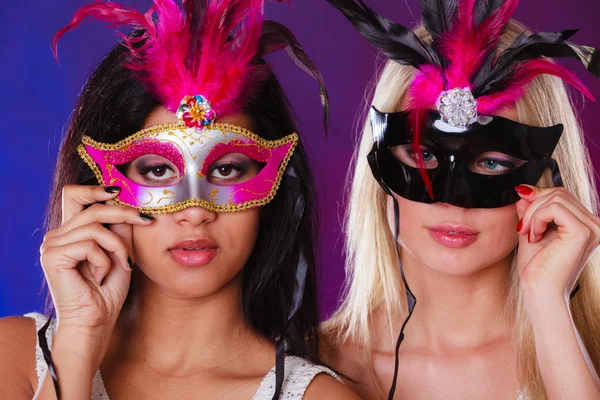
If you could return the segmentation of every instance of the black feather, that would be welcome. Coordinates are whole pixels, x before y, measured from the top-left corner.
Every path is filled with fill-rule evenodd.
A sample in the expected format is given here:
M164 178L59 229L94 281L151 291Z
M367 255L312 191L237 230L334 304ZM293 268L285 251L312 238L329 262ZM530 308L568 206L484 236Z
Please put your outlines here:
M204 20L205 18L207 5L206 0L183 0L182 4L186 14L187 21L189 21L189 27L192 38L186 60L186 66L192 75L195 76L197 72L198 64L200 57L196 56L201 52L200 43L200 38L204 24Z
M482 0L476 2L474 11L475 17L475 23L476 27L488 19L503 5L505 4L507 0ZM494 67L494 61L499 44L497 43L493 49L489 49L485 61L476 73L471 79L474 82L478 82L484 80L492 71ZM506 30L506 25L503 29Z
M300 44L290 30L283 25L273 21L265 21L263 25L259 46L259 54L263 56L279 50L285 50L289 57L304 71L319 83L319 92L324 114L324 123L326 136L328 133L329 109L329 97L324 82L323 76L309 56L305 53Z
M507 0L481 0L476 2L475 7L475 23L477 27L490 16L494 12L502 6Z
M473 96L478 97L496 92L507 86L514 75L515 69L520 63L544 57L557 58L572 58L580 60L591 73L600 79L600 55L597 49L585 46L581 46L568 41L578 30L566 30L561 32L545 32L529 35L521 34L497 59L492 69L481 74L473 83Z
M405 27L399 24L378 15L361 0L356 0L358 4L353 0L328 0L328 2L344 14L347 18L367 40L388 58L404 65L410 65L416 68L431 64L440 66L439 56L411 31Z
M425 27L435 40L446 34L452 30L454 19L455 21L458 4L457 0L419 0L419 4L422 10L422 15L423 23Z

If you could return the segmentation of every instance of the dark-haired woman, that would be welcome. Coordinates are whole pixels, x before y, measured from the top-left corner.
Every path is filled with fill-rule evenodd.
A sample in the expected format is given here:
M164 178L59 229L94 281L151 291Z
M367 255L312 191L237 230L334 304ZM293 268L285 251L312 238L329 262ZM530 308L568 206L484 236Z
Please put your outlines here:
M70 122L58 160L49 213L49 226L41 250L41 260L53 302L54 320L38 314L2 319L0 323L0 390L3 398L20 399L185 399L357 398L319 360L314 252L314 209L310 195L311 178L284 93L260 56L290 44L315 77L321 77L284 27L262 19L262 0L183 1L183 13L172 0L155 0L156 20L109 2L97 2L80 9L58 37L89 15L118 25L131 25L137 30L121 42L101 63L84 88Z

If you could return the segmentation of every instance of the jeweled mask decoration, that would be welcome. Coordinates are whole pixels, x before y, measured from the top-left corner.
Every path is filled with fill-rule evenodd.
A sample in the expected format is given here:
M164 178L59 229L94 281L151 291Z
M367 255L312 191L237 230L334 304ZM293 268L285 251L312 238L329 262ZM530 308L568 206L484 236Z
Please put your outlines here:
M600 77L600 52L595 48L579 45L569 41L578 30L535 33L524 32L505 50L497 54L501 38L518 4L518 0L420 0L423 24L430 36L426 40L420 39L413 31L374 12L361 0L327 0L352 22L359 32L388 58L400 64L412 66L416 70L406 96L406 124L394 124L393 131L384 133L386 138L411 136L415 167L411 172L418 171L428 196L410 196L413 200L427 202L445 201L447 193L436 193L437 184L432 183L435 178L439 184L439 170L428 168L424 153L430 154L422 140L433 140L432 135L438 135L438 141L447 141L450 132L455 128L467 138L475 131L480 138L494 138L496 144L502 133L495 130L485 133L486 129L499 126L495 114L513 106L526 93L528 86L536 77L545 74L559 77L589 98L593 98L592 94L572 72L546 58L563 57L579 60L595 77ZM468 195L469 201L450 201L463 207L499 207L518 200L516 193L501 195L503 200L493 201L472 183L467 189L473 191ZM529 149L538 153L555 147L556 134L550 134L545 137L536 134L535 144L540 149ZM506 133L506 142L513 140L515 132L537 132L540 128L514 123ZM536 184L532 174L527 180L490 178L484 180L511 184ZM392 167L391 163L371 163L374 177L389 176L389 172L377 169ZM380 181L387 191L391 189L398 194L411 192L411 189L395 185L386 187L386 182ZM374 132L374 147L370 162L377 158L375 153L382 150L378 145L378 132ZM437 110L439 120L434 127L430 119L432 110ZM372 121L374 129L383 129L380 117ZM555 182L560 182L557 166L553 166ZM433 129L442 122L446 125L443 130ZM557 132L557 127L548 127L550 132ZM480 124L491 118L494 123ZM398 176L396 182L405 178ZM469 140L462 144L474 143Z
M298 142L297 134L292 134L276 141L265 140L245 129L234 125L215 123L206 128L199 129L181 124L158 125L134 134L115 144L99 143L85 136L78 152L94 172L99 182L104 185L114 185L122 188L116 202L123 205L134 207L146 213L171 213L193 206L199 206L215 212L234 212L265 205L275 196L290 158ZM250 169L255 169L258 173L250 174Z
M149 213L175 212L189 206L200 206L215 211L236 211L267 204L276 193L299 138L293 132L281 132L281 139L266 140L242 127L220 124L218 118L245 112L246 107L270 73L269 67L259 58L282 49L306 72L318 81L326 121L328 114L328 98L322 76L288 28L276 22L263 20L264 0L183 0L181 8L174 0L153 0L154 6L145 14L113 2L98 1L78 10L69 25L58 32L53 43L55 54L57 41L66 32L77 26L88 16L109 22L114 26L130 26L142 32L138 37L121 35L122 45L130 49L123 62L167 110L177 115L180 124L157 126L135 133L115 144L98 143L87 136L78 150L96 174L99 183L120 186L122 190L116 199L117 203L134 207ZM208 174L220 158L240 153L258 172L250 178L247 174L242 181L215 179ZM150 155L160 158L164 169L174 179L147 180L135 169Z
M200 206L215 212L239 211L266 204L275 196L299 139L294 132L268 132L280 139L266 140L242 127L219 123L219 117L245 113L270 74L269 67L261 57L282 49L304 71L319 82L326 132L328 116L328 96L321 74L288 28L276 22L263 20L264 0L181 0L182 7L173 0L153 0L153 7L145 13L108 1L99 0L78 10L68 25L56 34L53 44L55 55L57 41L66 32L77 26L88 16L111 23L111 27L130 26L138 31L139 35L121 36L121 42L129 51L123 62L167 110L178 116L180 123L157 126L135 133L114 144L100 143L86 136L78 150L101 184L117 185L122 188L115 202L151 213L176 212L190 206ZM285 374L286 329L302 303L308 264L300 250L299 260L294 273L293 301L287 308L287 318L276 341L276 368L273 400L280 398ZM299 225L304 213L304 198L298 196L293 218ZM299 179L291 173L289 179Z
M424 123L420 151L421 159L430 179L431 192L422 178L413 145L414 130L410 122L410 112L383 113L371 107L370 120L375 143L368 157L369 164L376 179L385 189L409 200L425 203L442 202L464 208L497 208L512 204L520 199L513 187L521 184L535 185L546 170L552 171L555 185L561 185L558 166L551 156L563 132L563 125L544 128L529 126L500 117L479 115L475 121L465 126L456 126L447 122L445 117L436 111L427 111Z

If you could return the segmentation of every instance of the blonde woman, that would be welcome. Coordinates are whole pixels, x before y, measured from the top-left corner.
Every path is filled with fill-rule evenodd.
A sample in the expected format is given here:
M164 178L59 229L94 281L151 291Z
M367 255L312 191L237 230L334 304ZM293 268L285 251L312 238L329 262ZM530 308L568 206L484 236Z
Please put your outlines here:
M338 312L325 324L324 334L331 345L325 359L352 380L350 384L364 399L600 399L600 259L595 251L600 239L596 189L582 132L561 78L589 97L590 93L573 74L544 57L569 57L579 59L590 72L600 75L600 59L597 50L568 42L574 31L531 34L511 19L517 1L421 1L424 25L413 32L376 14L359 0L330 0L389 60L379 77L370 112L356 156L346 224L348 276L347 294Z

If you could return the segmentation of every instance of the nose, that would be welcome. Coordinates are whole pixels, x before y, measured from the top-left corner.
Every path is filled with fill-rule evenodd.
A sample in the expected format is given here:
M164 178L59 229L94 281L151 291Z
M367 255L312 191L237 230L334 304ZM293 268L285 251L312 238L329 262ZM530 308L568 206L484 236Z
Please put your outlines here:
M217 218L217 213L213 212L201 207L195 206L193 207L189 207L185 209L172 214L173 215L173 219L177 224L195 226L201 225L207 223L213 222Z
M459 207L464 207L469 208L472 204L472 200L470 195L469 184L463 170L464 164L458 162L454 156L449 160L449 170L445 179L444 190L442 201L445 203L452 204Z

